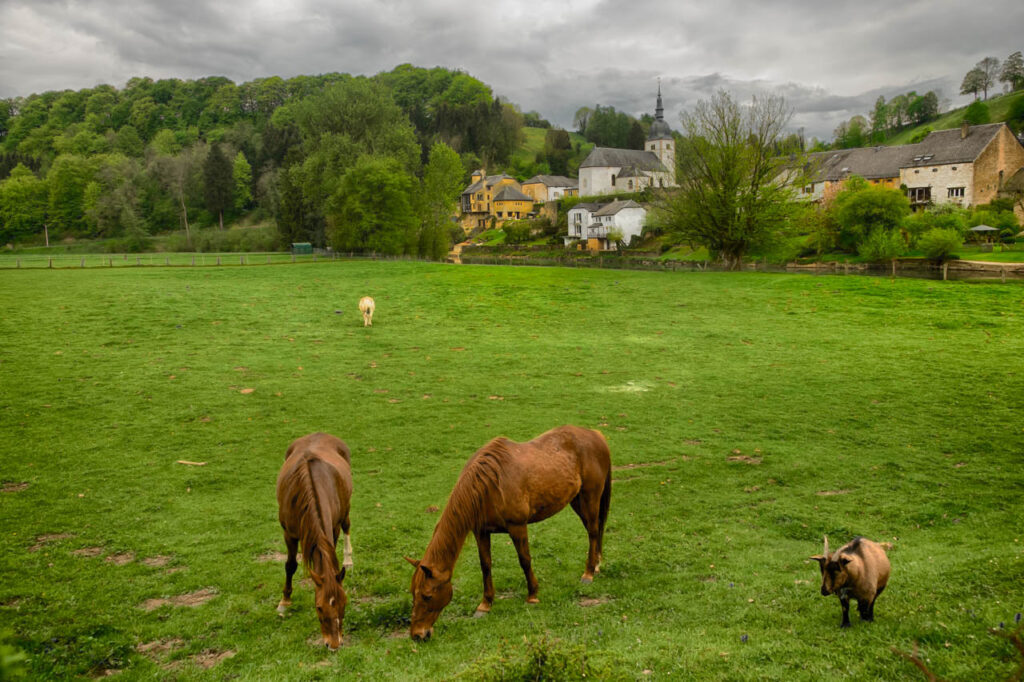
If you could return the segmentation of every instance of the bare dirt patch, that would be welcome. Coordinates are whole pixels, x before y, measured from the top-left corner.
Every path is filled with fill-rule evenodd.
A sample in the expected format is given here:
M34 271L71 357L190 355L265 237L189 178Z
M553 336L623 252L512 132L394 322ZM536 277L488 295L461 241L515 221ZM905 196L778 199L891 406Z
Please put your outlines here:
M388 639L408 639L410 636L408 629L399 629L401 630L396 630L389 633L385 636Z
M282 563L287 562L287 555L280 552L273 551L271 552L267 552L257 557L257 561L261 563L275 562Z
M0 488L0 492L7 493L14 493L23 491L29 487L29 482L4 482Z
M212 668L225 660L235 656L236 652L232 650L221 651L211 650L206 650L198 654L189 657L195 664L204 669L208 669Z
M815 495L822 496L846 495L852 491L845 489L840 490L833 490L817 491Z
M612 478L612 484L617 483L626 482L638 479L642 477L636 476L626 476L628 477L616 478Z
M85 547L71 552L72 556L90 558L99 556L103 554L105 550L101 547Z
M747 464L756 465L760 464L762 460L758 457L754 457L747 455L733 455L727 457L727 461L734 462L742 462Z
M633 469L660 466L665 466L676 461L674 457L673 459L656 462L636 463L615 466L611 466L613 471L631 470Z
M162 567L169 563L172 557L167 555L157 555L152 557L147 557L140 560L143 565L150 567Z
M608 598L584 598L579 601L578 606L585 608L600 605L608 602Z
M156 662L173 650L183 645L185 641L175 638L164 640L157 640L137 645L136 649L139 653Z
M113 554L106 557L104 561L118 566L127 564L133 561L135 557L134 553L130 552Z
M166 605L195 607L207 602L216 596L217 592L209 588L205 588L197 591L169 598L156 598L147 600L140 606L147 611L152 611Z
M40 535L35 538L35 544L28 548L28 552L36 552L43 548L47 544L74 537L74 534L70 533L57 533L55 534L48 534Z
M425 510L426 513L436 513L440 510L438 506L434 505L429 505Z
M685 445L696 446L702 444L702 441L699 439L688 439L683 441Z

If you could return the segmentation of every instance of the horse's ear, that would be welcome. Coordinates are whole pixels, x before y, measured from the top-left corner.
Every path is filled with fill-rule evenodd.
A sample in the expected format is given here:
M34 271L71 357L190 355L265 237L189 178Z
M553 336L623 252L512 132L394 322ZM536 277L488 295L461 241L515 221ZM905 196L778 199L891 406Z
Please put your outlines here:
M427 566L420 563L418 568L423 571L425 575L428 579L433 579L434 575L431 569Z
M420 561L409 557L404 555L404 559L408 562L415 567L419 567L420 563Z
M342 566L340 572L336 574L336 580L339 584L340 583L342 582L346 574L346 567Z

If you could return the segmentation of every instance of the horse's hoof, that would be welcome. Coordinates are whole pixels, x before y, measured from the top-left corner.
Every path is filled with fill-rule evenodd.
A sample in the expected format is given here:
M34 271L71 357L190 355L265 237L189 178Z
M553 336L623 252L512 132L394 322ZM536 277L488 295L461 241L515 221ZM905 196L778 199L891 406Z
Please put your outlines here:
M581 583L588 584L592 583L593 581L593 576L583 575L581 578Z
M534 604L539 603L539 598L535 596L528 596L526 600L526 603L530 604Z
M478 609L474 612L473 617L476 618L481 618L486 616L490 613L489 612L488 610L484 610Z

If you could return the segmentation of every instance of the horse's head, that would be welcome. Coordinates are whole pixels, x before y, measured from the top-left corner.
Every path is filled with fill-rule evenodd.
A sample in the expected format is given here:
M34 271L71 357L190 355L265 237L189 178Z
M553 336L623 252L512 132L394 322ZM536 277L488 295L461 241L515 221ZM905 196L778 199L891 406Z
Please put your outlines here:
M435 570L420 561L405 557L415 568L411 584L411 592L413 596L413 606L411 618L410 635L414 641L429 640L433 631L433 626L442 611L451 601L453 592L450 571Z
M315 585L315 604L323 638L326 645L332 652L340 646L343 637L342 624L347 603L347 598L342 584L345 574L345 567L335 575L328 575L323 577L318 574L310 572Z

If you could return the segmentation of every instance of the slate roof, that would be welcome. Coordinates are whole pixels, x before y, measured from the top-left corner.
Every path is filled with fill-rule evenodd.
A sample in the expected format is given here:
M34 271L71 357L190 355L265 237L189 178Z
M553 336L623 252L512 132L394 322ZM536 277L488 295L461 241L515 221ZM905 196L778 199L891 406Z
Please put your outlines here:
M621 170L617 176L619 178L642 177L642 173L637 170L634 166L629 166L621 169Z
M594 202L583 202L575 204L569 211L580 209L584 209L592 213L600 209L602 204Z
M595 147L581 164L580 168L595 167L622 167L633 166L640 170L669 172L654 153L643 150L635 150Z
M534 199L511 186L504 186L493 199L494 202L507 201L526 201L533 203Z
M542 184L548 187L569 187L571 188L578 187L578 181L574 179L563 176L549 175L537 175L522 183L523 185L530 184Z
M509 179L514 180L513 177L503 173L499 175L492 175L485 178L488 186L492 186L500 181L504 179ZM462 194L474 193L482 189L484 180L479 180L472 184L463 191Z
M638 203L632 200L616 200L606 205L596 212L594 216L605 216L614 215L626 208L642 208Z
M913 144L889 147L871 147L812 153L806 157L812 181L839 181L851 173L869 179L892 178L899 177L901 168L942 165L974 162L998 133L1003 123L969 126L967 137L961 138L961 128L931 132L923 141Z

